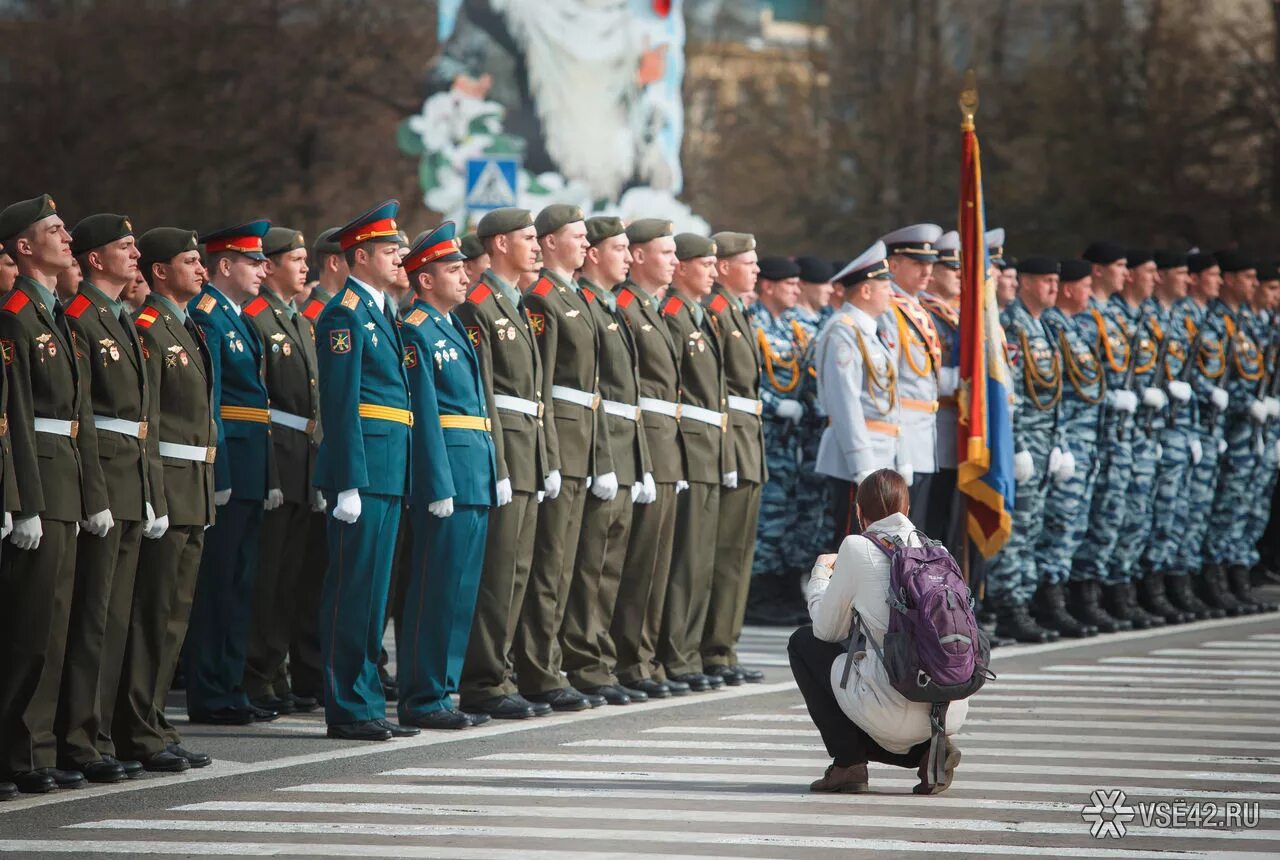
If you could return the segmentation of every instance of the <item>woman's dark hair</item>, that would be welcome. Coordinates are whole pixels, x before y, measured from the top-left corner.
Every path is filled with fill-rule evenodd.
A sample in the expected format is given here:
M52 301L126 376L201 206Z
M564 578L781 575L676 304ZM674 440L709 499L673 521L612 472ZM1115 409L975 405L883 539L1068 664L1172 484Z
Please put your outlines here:
M910 507L908 487L903 477L897 472L891 469L882 469L874 472L857 487L856 503L861 513L862 518L868 525L896 513L908 514Z

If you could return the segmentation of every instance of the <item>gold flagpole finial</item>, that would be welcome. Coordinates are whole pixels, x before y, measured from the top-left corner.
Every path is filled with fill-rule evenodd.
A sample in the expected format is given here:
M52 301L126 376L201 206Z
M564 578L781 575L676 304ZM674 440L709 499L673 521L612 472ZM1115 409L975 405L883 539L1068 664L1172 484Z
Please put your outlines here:
M978 90L975 71L971 68L966 71L962 90L959 97L959 104L963 117L963 128L970 131L974 126L974 120L979 104Z

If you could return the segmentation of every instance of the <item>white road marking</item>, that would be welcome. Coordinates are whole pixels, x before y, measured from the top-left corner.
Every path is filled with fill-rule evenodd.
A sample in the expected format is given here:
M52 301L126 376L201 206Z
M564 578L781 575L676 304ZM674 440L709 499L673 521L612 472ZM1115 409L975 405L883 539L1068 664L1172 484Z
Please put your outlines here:
M491 860L502 851L491 848L480 848L376 843L264 842L225 841L215 842L187 842L152 840L38 840L0 839L0 852L63 853L91 854L100 853L133 855L226 856L376 857L436 860ZM577 860L620 860L618 851L579 850L567 848L543 850L521 847L518 856L532 860L560 860L567 857ZM647 860L707 860L706 854L634 853L628 851L626 857ZM731 860L760 860L759 855L735 855Z
M1060 665L1047 667L1041 671L1048 673L1090 673L1098 677L1110 680L1109 676L1114 674L1147 675L1160 675L1168 677L1170 673L1168 668L1106 665ZM1218 678L1276 678L1275 671L1252 669L1233 669L1223 668L1213 670L1212 675ZM1181 663L1183 667L1192 668L1185 663Z
M1276 733L1274 726L1229 726L1217 727L1155 724L1151 721L1139 722L1117 721L1023 719L988 719L972 715L965 720L965 728L984 726L1000 729L1007 727L1058 727L1071 729L1094 728L1101 730L1133 730L1145 732L1156 730L1162 733L1181 731L1218 731L1232 735L1253 734L1275 737ZM1022 709L997 709L991 708L982 713L989 714L997 712L1027 715L1033 712ZM1103 715L1126 716L1142 716L1143 712L1127 710L1123 712L1101 711ZM1085 714L1091 712L1086 710L1074 711L1067 709L1058 709L1061 714Z
M1184 688L1188 685L1199 688L1204 686L1220 688L1228 692L1234 690L1239 691L1241 687L1250 688L1280 688L1280 678L1263 679L1245 678L1233 680L1227 685L1217 678L1199 677L1170 677L1166 674L1161 677L1146 677L1138 673L1107 675L1103 680L1112 683L1129 683L1150 685L1147 689L1153 691L1159 691L1166 687ZM1055 683L1088 684L1094 683L1095 678L1080 677L1058 674L1047 670L1033 673L1008 673L1001 675L999 680L1009 682L1016 681L1039 682L1051 681ZM1103 667L1097 667L1100 674L1106 671Z
M1056 696L1037 694L1031 695L1004 694L996 690L981 692L969 700L971 709L982 706L989 702L1022 702L1051 705L1058 703L1077 702L1090 704L1125 705L1164 705L1170 702L1167 695L1155 697L1104 697L1089 695L1074 696L1070 695ZM1269 715L1280 709L1280 700L1252 700L1230 702L1232 713L1257 710ZM1176 700L1178 708L1221 708L1226 704L1221 698L1195 698L1179 696ZM1258 718L1255 714L1246 718ZM1086 694L1091 691L1078 691Z
M1267 659L1227 659L1219 660L1167 657L1130 657L1114 656L1100 658L1098 662L1104 664L1154 665L1167 667L1172 670L1187 668L1201 668L1216 669L1237 667L1250 668L1265 668L1274 667L1276 661Z
M1197 728L1207 731L1233 731L1237 723L1257 722L1272 723L1275 710L1237 707L1235 703L1214 702L1220 708L1229 704L1232 710L1199 710L1195 707L1183 709L1189 702L1179 699L1176 708L1095 707L1091 708L1057 707L1051 703L1040 707L1032 703L1043 701L1037 697L1007 696L990 696L971 701L970 714L1004 713L1087 714L1110 716L1141 715L1146 716L1162 716L1172 719L1215 722L1219 725L1177 725L1168 727L1177 730ZM1099 700L1095 698L1082 697L1057 699L1052 701L1070 702L1074 701L1089 705L1116 705L1159 704L1159 700ZM1005 707L1007 703L1029 703L1016 707Z

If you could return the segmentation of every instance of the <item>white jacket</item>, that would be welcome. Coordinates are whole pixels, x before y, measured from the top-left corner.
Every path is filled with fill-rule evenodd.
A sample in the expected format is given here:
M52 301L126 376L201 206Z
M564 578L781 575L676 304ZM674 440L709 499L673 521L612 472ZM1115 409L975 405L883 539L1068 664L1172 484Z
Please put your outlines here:
M889 559L874 543L860 535L851 535L843 541L833 570L817 565L805 589L816 638L833 643L848 639L855 607L861 615L866 632L881 644L887 630L890 609L887 600L890 566ZM900 754L930 737L929 703L910 702L891 686L880 658L870 649L853 653L854 664L845 689L839 683L849 654L837 657L831 669L831 683L836 698L845 714L886 750ZM900 512L873 523L869 530L898 536L913 545L919 545L919 537L912 537L915 526ZM967 700L950 703L945 721L948 736L959 730L967 714Z

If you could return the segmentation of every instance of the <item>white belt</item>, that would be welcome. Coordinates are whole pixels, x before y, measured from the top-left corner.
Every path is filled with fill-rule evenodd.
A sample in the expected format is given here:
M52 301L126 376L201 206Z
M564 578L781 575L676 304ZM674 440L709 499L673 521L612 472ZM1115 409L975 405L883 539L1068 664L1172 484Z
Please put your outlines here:
M34 428L35 432L74 438L78 429L78 421L34 417Z
M725 415L723 413L699 407L686 404L682 404L681 409L681 419L688 419L723 428Z
M95 430L112 432L138 439L146 439L147 422L137 422L94 414Z
M217 448L173 443L161 441L158 445L160 456L190 461L206 463L213 463Z
M569 402L593 410L598 408L600 400L599 395L593 393L559 385L552 385L552 399Z
M640 397L638 402L640 410L664 415L678 419L680 416L682 407L678 404L667 401L645 397Z
M639 420L640 408L639 406L608 400L603 400L602 405L605 412L610 415L626 419L633 422Z
M294 430L306 433L313 432L314 424L311 420L304 417L272 408L269 413L271 423L278 424Z
M503 409L539 418L541 414L541 405L537 402L517 397L499 394L494 394L494 401L496 408Z
M762 414L763 408L763 403L759 400L731 395L727 397L728 407L732 410L738 411L758 416Z

